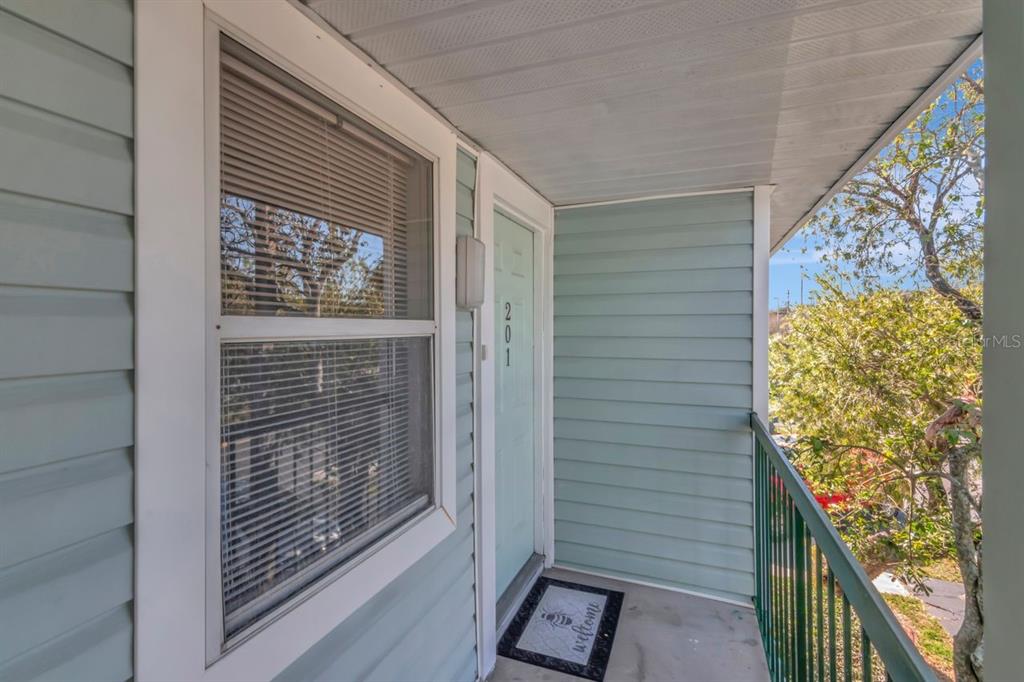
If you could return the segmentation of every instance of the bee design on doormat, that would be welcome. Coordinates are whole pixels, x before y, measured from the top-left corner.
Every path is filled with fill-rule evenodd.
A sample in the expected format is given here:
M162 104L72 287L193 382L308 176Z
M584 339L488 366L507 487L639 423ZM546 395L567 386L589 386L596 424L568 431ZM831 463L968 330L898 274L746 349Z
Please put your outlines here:
M572 625L573 621L571 617L562 611L544 611L540 617L554 627L568 627Z

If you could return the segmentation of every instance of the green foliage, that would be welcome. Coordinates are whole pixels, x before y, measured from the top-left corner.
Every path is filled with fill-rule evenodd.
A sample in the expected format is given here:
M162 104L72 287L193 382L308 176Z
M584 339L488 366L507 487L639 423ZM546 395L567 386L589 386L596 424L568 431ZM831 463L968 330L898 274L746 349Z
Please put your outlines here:
M981 381L981 347L973 326L950 301L929 290L904 291L884 288L855 294L844 291L834 280L819 279L822 292L815 305L796 308L789 317L789 332L774 337L770 344L770 378L772 406L778 432L789 436L796 463L816 494L846 493L851 499L829 509L838 528L864 565L891 568L913 580L920 579L922 564L952 552L950 512L940 485L944 453L926 442L926 428L945 410L952 396L974 401Z

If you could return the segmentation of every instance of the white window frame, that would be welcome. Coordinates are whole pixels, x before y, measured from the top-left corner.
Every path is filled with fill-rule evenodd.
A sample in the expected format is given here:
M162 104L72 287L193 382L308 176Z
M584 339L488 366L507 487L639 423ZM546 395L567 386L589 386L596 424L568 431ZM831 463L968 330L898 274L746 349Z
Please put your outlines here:
M456 137L452 131L286 0L246 4L228 0L140 0L136 6L136 64L137 332L135 673L140 680L254 680L274 677L455 530L455 323L454 292ZM434 162L435 258L435 320L422 326L434 334L436 508L408 522L400 532L300 593L221 653L219 618L219 571L219 538L208 544L211 521L216 534L220 510L210 502L209 486L216 485L219 459L208 459L210 442L216 442L220 415L210 391L210 375L220 372L213 325L220 308L205 305L220 294L210 291L212 267L219 271L218 235L207 228L220 203L217 92L216 68L221 30ZM397 330L393 320L353 320L352 333L384 337ZM324 320L272 320L271 324L289 325L288 335L323 334Z

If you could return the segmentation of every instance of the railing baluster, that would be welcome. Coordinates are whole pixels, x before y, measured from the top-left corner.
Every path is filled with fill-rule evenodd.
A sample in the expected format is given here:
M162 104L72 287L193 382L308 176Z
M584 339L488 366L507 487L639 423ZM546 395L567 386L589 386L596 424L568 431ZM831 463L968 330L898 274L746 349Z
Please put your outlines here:
M823 595L822 557L820 548L816 548L815 555L815 576L817 603L816 601L817 628L816 632L817 638L817 681L823 682L825 677L824 656L824 628Z
M777 651L777 623L776 612L778 599L777 594L777 579L775 553L777 544L774 540L775 514L775 501L774 488L772 484L772 468L766 456L765 461L765 485L767 490L768 516L766 526L768 545L766 553L768 588L768 600L769 628L770 662L773 673L777 673L778 667L776 659Z
M781 601L780 597L779 564L778 554L779 550L778 535L778 492L774 484L774 468L769 465L768 470L772 505L770 537L772 541L770 557L772 586L771 600L772 612L772 635L771 639L772 653L772 668L776 679L781 679L781 670L779 662L780 626L779 610Z
M828 574L828 590L829 616L829 634L830 682L837 682L837 639L835 587L835 577L830 567Z
M783 583L785 591L784 604L784 634L785 662L784 667L786 679L790 679L793 667L792 608L792 563L791 556L793 548L791 543L792 525L792 508L788 494L783 491L783 526L784 558Z
M770 669L774 668L771 662L773 642L773 604L774 598L773 591L774 587L772 553L774 544L771 537L772 517L772 497L767 464L764 468L766 477L765 482L764 495L766 499L766 516L765 520L766 544L765 548L766 562L766 572L764 577L766 585L767 602L765 607L766 617L764 628L767 633L765 643Z
M763 541L763 534L761 530L762 515L761 510L762 491L761 486L761 458L757 441L755 439L754 466L754 489L755 493L754 504L754 524L755 530L754 534L755 570L755 610L759 617L759 630L764 637L760 618L763 606L763 596L762 583L764 572L764 568L761 558L761 552Z
M793 679L793 673L796 662L796 641L794 624L795 608L794 570L795 560L794 523L793 516L794 510L791 498L787 492L784 498L786 502L786 543L787 550L786 554L787 566L786 575L787 597L787 615L786 619L787 631L786 637L788 657L787 662L787 680Z
M783 679L785 657L784 634L785 592L784 562L783 557L784 550L783 524L783 504L781 491L776 488L775 493L776 500L775 521L775 540L776 546L775 569L776 591L777 595L776 604L776 616L775 659L778 672L778 679Z
M783 491L780 495L781 506L779 518L779 529L781 533L782 555L782 568L779 575L782 585L782 675L786 680L790 679L790 672L793 668L791 661L792 646L793 640L790 636L790 602L793 583L790 572L790 500Z
M811 583L813 576L811 569L812 546L810 533L805 521L801 518L803 529L804 561L801 570L805 578L805 629L804 636L806 656L806 680L814 680L814 662L813 629L814 625L813 614L813 591Z
M785 546L785 537L782 531L782 521L785 517L785 507L782 502L782 492L775 488L775 591L777 596L775 607L775 665L778 669L778 679L784 679L785 673Z
M766 465L766 496L768 505L767 536L768 545L767 550L767 573L769 601L767 610L769 615L769 621L765 624L769 634L766 644L770 669L773 673L773 680L777 666L774 661L775 649L775 606L776 602L774 573L775 567L774 557L775 543L773 538L774 534L774 493L771 481L771 467Z
M768 505L767 536L768 545L767 550L767 573L769 601L767 607L769 619L766 625L769 635L766 641L768 663L775 679L774 673L777 669L775 662L775 606L776 602L775 587L776 586L774 573L775 569L774 553L775 549L774 534L774 491L771 482L771 466L766 466L766 496Z
M862 664L861 668L862 678L863 682L871 682L872 678L872 649L869 637L865 629L861 626L861 650Z
M807 639L806 578L804 570L806 564L804 522L799 513L794 512L793 536L794 540L794 568L795 596L795 639L794 643L796 656L795 679L799 682L806 682L807 676Z
M762 624L762 610L763 602L762 581L764 573L761 558L761 549L763 537L761 530L761 502L762 494L760 484L760 464L761 460L757 441L755 439L754 444L753 471L754 501L754 554L755 572L754 579L755 585L754 606L758 619L758 628L763 640L764 634Z
M793 591L793 622L794 641L793 645L794 653L794 665L792 679L798 682L807 682L803 677L806 669L806 653L803 643L803 634L804 616L801 612L803 608L802 602L805 596L804 589L804 578L802 574L803 552L802 548L803 534L802 529L803 521L794 503L792 515L793 516L792 531L793 555L792 577Z
M775 666L778 670L778 679L782 679L785 656L785 649L783 645L782 631L785 609L785 578L783 572L785 568L785 563L782 559L782 551L785 547L784 540L782 536L782 493L775 488L775 641ZM776 487L772 482L772 488Z
M763 534L762 543L762 559L763 573L761 577L762 587L765 603L762 608L765 620L762 626L766 643L770 641L771 611L772 598L771 593L771 582L772 569L769 550L771 546L769 515L770 508L768 478L768 465L766 456L761 450L759 454L761 466L762 516L761 523L761 529Z
M844 678L846 682L853 681L853 662L852 637L851 606L844 591L842 598L843 643L844 661Z
M784 592L783 599L782 619L783 629L783 669L785 677L788 681L792 665L790 627L791 585L791 579L789 555L791 550L789 542L790 531L789 526L790 522L789 515L790 511L788 497L784 490L781 494L782 507L781 522L782 544L782 569L780 577Z

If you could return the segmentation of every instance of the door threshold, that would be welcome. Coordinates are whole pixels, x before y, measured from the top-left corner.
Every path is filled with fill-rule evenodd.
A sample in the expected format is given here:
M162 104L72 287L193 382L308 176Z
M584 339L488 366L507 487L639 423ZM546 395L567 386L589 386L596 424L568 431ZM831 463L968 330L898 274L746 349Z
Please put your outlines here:
M509 586L497 601L496 611L497 631L497 640L501 638L518 609L543 570L544 564L544 556L534 552L513 579Z

